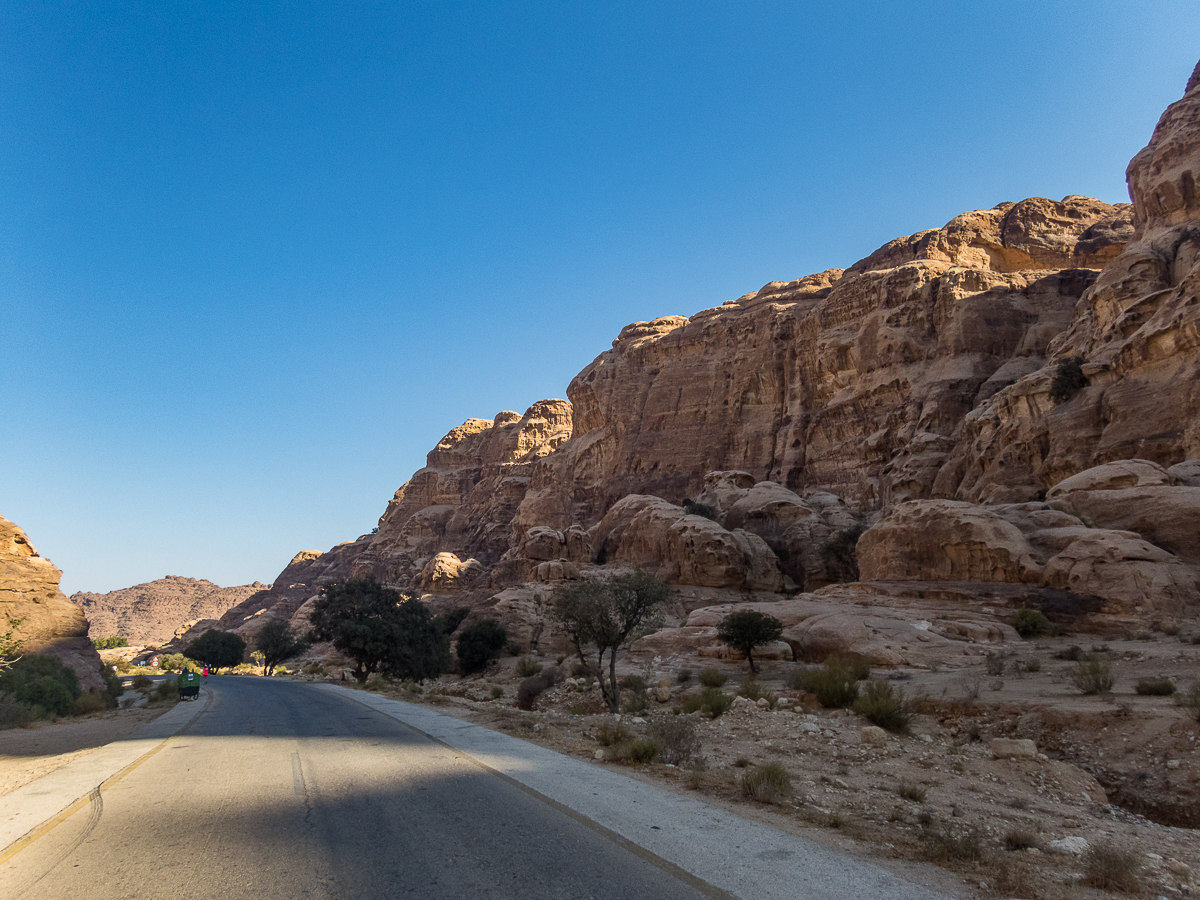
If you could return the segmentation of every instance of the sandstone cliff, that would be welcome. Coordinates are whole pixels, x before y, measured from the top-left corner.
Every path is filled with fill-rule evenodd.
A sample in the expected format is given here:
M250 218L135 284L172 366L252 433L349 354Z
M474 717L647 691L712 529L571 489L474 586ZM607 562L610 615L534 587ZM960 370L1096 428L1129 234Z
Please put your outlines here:
M1200 326L1200 78L1192 77L1184 98L1169 108L1127 172L1132 203L1113 206L1084 197L1034 198L962 214L943 226L896 239L848 267L778 282L689 317L669 316L632 324L567 387L567 398L467 422L448 433L388 505L374 534L292 562L273 587L226 614L224 625L249 629L256 614L303 617L303 606L326 580L368 573L436 600L494 608L528 641L553 640L541 619L540 598L554 583L632 564L651 568L675 586L679 636L704 605L792 598L791 652L839 634L892 661L922 659L862 635L906 633L900 624L864 630L865 610L907 609L924 624L937 608L1039 606L1058 615L1127 624L1195 615L1200 601ZM1005 640L1011 632L964 614L935 627L947 641ZM1083 389L1057 405L1049 397L1060 359L1082 357ZM858 561L863 583L842 586Z
M176 576L168 577L103 594L80 592L71 595L70 600L82 609L89 622L89 637L94 638L122 635L134 646L159 646L171 640L179 628L203 619L216 619L254 593L271 587L260 583L224 588L208 581Z
M13 636L24 642L24 652L57 656L77 673L81 688L102 690L104 686L99 674L101 662L88 637L88 625L82 610L70 602L59 588L62 573L47 559L40 556L23 531L13 523L0 516L0 623L7 632L7 622L20 620Z

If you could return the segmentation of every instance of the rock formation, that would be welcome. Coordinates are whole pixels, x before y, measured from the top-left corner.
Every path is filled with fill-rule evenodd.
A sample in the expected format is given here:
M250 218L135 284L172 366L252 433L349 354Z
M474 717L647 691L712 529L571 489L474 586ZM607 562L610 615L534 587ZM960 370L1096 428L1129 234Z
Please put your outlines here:
M785 638L793 654L828 639L883 659L927 662L931 651L961 655L964 644L1010 640L1012 607L1033 604L1054 615L1125 627L1153 618L1194 616L1200 600L1200 196L1200 84L1193 78L1183 99L1169 108L1127 172L1132 203L1113 206L1084 197L1034 198L959 215L944 226L896 239L848 267L778 282L689 317L666 316L632 324L568 386L567 397L487 419L470 419L449 433L389 503L376 532L328 552L297 556L273 586L225 615L222 624L247 629L261 612L296 618L325 581L367 573L442 602L495 610L523 641L553 640L542 608L553 583L630 566L648 567L675 587L675 632L653 639L709 647L712 623L697 602L722 609L751 598L789 617ZM1080 365L1083 389L1057 403L1049 398L1062 360ZM862 584L835 584L853 577L856 556Z
M89 634L91 638L122 636L135 646L159 646L171 640L181 626L193 624L198 620L218 618L228 610L253 594L270 586L259 583L223 588L209 581L176 576L168 576L161 579L106 593L77 592L69 598L84 611L90 625Z
M0 625L7 632L10 622L19 621L13 636L23 642L23 652L56 656L77 673L81 687L86 690L102 690L104 686L99 673L101 662L88 637L88 624L81 609L73 604L58 588L62 572L47 559L40 556L23 531L13 523L0 516Z

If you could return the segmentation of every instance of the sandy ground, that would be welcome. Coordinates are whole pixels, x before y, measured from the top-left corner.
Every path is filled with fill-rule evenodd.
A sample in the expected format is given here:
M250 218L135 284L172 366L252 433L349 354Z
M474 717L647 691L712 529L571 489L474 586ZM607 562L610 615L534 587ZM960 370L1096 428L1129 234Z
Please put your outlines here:
M0 730L0 795L6 794L109 743L126 737L142 725L163 713L168 706L153 708L114 710L82 718L36 723L32 727Z

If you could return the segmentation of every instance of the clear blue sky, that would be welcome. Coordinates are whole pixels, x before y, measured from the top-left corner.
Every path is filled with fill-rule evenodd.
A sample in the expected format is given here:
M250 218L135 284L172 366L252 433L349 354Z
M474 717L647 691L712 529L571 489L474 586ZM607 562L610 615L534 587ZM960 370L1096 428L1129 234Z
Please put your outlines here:
M64 0L0 5L0 363L5 381L0 417L0 510L64 571L64 590L110 590L174 573L228 584L273 579L297 550L327 548L371 529L389 499L443 434L458 423L554 396L631 321L699 311L774 281L851 263L891 239L1006 200L1077 193L1123 202L1125 163L1146 142L1162 108L1179 97L1200 51L1200 3L1186 2L849 3L693 2L98 2Z

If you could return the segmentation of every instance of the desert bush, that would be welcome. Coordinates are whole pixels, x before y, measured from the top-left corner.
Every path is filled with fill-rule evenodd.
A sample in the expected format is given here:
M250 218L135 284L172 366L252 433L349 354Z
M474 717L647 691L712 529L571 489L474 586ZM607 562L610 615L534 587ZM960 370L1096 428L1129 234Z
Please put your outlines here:
M795 675L794 682L798 688L814 694L824 708L843 708L852 706L858 697L858 680L855 672L850 663L840 656L830 656L821 668L809 668Z
M1167 679L1147 679L1139 679L1135 686L1136 693L1140 695L1159 696L1167 696L1174 695L1177 691L1176 685Z
M201 667L196 662L182 654L162 654L159 658L159 669L165 672L201 671Z
M134 690L145 691L153 686L153 681L145 675L139 674L134 677L131 682L130 685Z
M34 718L43 718L48 715L67 716L73 712L75 701L81 694L76 673L54 656L27 655L14 662L9 669L0 674L0 690L17 702L29 707Z
M1161 627L1163 634L1169 636L1177 636L1180 634L1181 630L1180 626L1176 624L1172 624Z
M528 711L533 709L537 697L547 689L556 683L557 675L557 669L544 670L539 666L539 673L523 680L518 687L516 700L518 708Z
M715 687L705 687L699 695L691 695L684 698L682 704L682 711L687 714L699 711L708 718L716 719L731 707L733 698L725 694Z
M856 553L856 544L866 528L864 524L857 524L849 528L841 530L828 539L820 548L820 556L828 578L834 582L849 582L858 581L859 571Z
M927 796L927 789L916 783L902 780L897 790L898 795L907 800L918 803L924 803Z
M728 679L726 675L715 669L711 668L707 668L700 671L698 680L703 687L710 688L720 688L726 683Z
M742 680L737 691L737 695L756 702L758 700L768 696L766 691L762 687L754 675L750 675Z
M684 499L682 503L682 507L686 513L703 517L714 521L718 521L718 514L716 509L712 506L694 501L690 499Z
M1068 401L1081 389L1087 384L1087 380L1082 371L1082 366L1087 360L1083 357L1075 356L1060 359L1057 364L1056 373L1051 383L1049 398L1055 405Z
M109 708L109 703L107 697L103 692L95 691L87 691L79 695L75 700L73 706L73 714L78 715L87 715L103 711Z
M652 737L633 738L625 743L619 744L614 747L614 758L620 761L635 764L649 764L656 760L661 752L662 746L658 740Z
M490 691L490 695L493 700L501 699L504 695L504 689L499 686L493 686Z
M1038 673L1041 669L1041 664L1040 660L1035 659L1031 659L1024 662L1025 670L1031 673Z
M134 666L132 661L127 659L120 659L114 664L119 674L126 674L133 670Z
M1002 676L1007 668L1008 658L1008 654L1000 651L988 652L985 661L985 670L989 676Z
M1096 655L1092 655L1080 660L1069 670L1069 676L1072 683L1083 695L1091 695L1109 692L1115 683L1115 677L1113 673L1111 663L1106 659Z
M388 687L388 683L382 675L374 674L367 679L363 685L363 689L374 692L384 692Z
M677 673L676 680L678 684L686 684L690 682L694 674L692 670L687 668L683 668Z
M1187 694L1182 697L1182 704L1190 709L1197 721L1200 722L1200 680L1194 682Z
M903 690L893 687L890 683L882 681L867 681L863 691L853 703L854 711L872 723L890 732L900 734L908 732L914 714L909 710Z
M543 667L532 655L525 655L519 658L516 668L516 674L523 678L529 678L537 675L542 671Z
M1084 654L1081 647L1077 645L1072 646L1056 652L1053 658L1068 661L1078 661L1084 658Z
M125 688L123 683L111 666L102 663L99 668L101 678L105 685L103 694L106 704L110 708L115 708L118 703L118 699L124 692Z
M1084 884L1108 891L1118 891L1128 893L1140 893L1141 885L1138 877L1141 867L1140 860L1135 852L1123 850L1111 844L1102 843L1091 846L1083 856L1084 873Z
M498 658L507 642L507 630L497 621L490 618L466 625L458 636L456 651L460 669L463 674L470 674L484 670L492 660Z
M151 695L151 700L158 702L164 702L177 701L179 698L179 687L176 679L168 679L156 685Z
M638 714L649 707L649 698L646 681L641 675L627 675L619 682L623 691L629 691L621 710L627 714Z
M741 775L740 783L742 794L747 797L763 803L779 803L791 796L792 786L790 777L784 766L780 762L772 761L759 766L754 766Z
M1035 637L1047 633L1050 628L1050 622L1041 611L1028 608L1022 608L1017 611L1014 618L1014 628L1021 636L1026 638Z
M121 648L129 646L126 638L122 636L112 636L108 637L92 639L93 647L97 650Z
M1017 851L1037 847L1039 842L1036 835L1029 831L1018 828L1014 828L1007 831L1004 837L1003 842L1006 850L1011 851Z
M651 728L651 735L660 743L661 749L660 757L662 762L678 766L685 765L697 757L701 744L695 720L680 716L668 716L656 720Z
M630 731L619 722L606 721L601 723L597 730L596 739L601 746L608 747L627 742L632 738Z
M973 828L958 833L950 826L929 817L923 822L921 841L926 858L935 862L951 862L976 861L982 858L982 845L978 832Z
M0 731L20 727L26 727L34 722L35 718L30 708L4 695L0 695Z
M1190 643L1194 645L1200 645L1200 633L1192 635L1190 639Z

